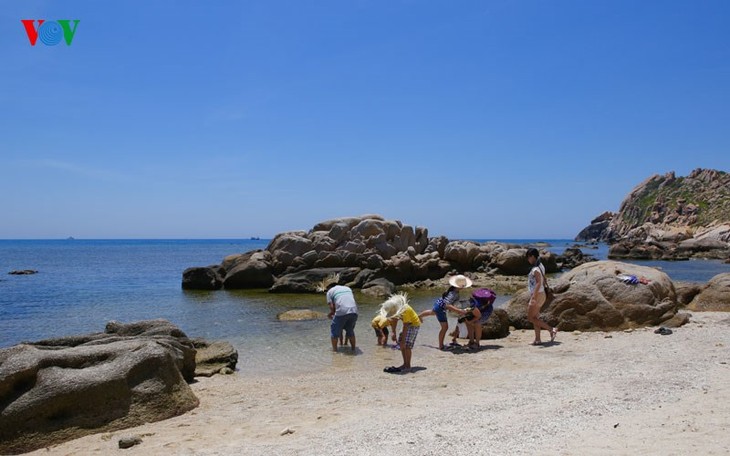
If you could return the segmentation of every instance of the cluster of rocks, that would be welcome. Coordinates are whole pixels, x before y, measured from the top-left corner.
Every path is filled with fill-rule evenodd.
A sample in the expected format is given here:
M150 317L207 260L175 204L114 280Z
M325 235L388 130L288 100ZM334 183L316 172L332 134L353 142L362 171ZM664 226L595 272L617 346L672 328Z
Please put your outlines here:
M730 260L730 174L721 171L705 169L696 169L686 177L677 177L674 172L652 176L633 189L623 201L618 213L605 212L593 220L590 225L581 231L575 239L579 241L594 240L610 243L609 259L639 259L684 260L691 258L704 258Z
M311 230L286 232L276 235L265 249L226 257L220 265L187 268L183 273L182 284L183 289L214 289L267 288L272 292L312 292L312 285L332 273L339 273L342 283L377 294L388 294L398 285L442 278L446 275L473 271L510 276L526 275L530 268L524 256L525 246L493 242L482 243L462 240L450 240L443 236L429 237L427 228L410 226L396 220L386 220L378 215L367 215L359 217L339 218L318 223ZM544 249L541 253L543 263L549 272L557 272L563 262L573 267L583 261L591 261L590 257L570 252L564 259Z
M198 400L188 385L197 376L221 372L234 372L238 354L227 342L208 342L201 340L191 340L176 326L165 320L150 320L127 324L109 322L104 332L21 344L0 350L0 454L25 452L92 433L121 429L176 416L197 407Z

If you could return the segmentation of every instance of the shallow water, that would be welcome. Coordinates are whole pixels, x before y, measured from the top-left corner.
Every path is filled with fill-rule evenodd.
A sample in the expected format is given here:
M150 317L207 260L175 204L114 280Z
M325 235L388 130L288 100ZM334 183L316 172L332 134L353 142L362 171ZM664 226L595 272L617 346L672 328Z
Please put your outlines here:
M315 294L271 294L263 290L186 291L181 289L182 271L188 267L219 264L225 256L265 247L267 240L127 240L117 241L58 240L54 241L0 241L0 348L27 341L102 331L109 320L126 322L157 318L168 319L192 337L229 340L239 351L240 373L253 375L301 372L318 369L328 365L355 362L389 363L400 362L399 352L375 346L375 335L368 324L382 300L356 293L361 315L356 330L360 350L357 356L331 352L329 338L329 321L279 322L275 316L286 309L307 308L327 313L324 296ZM718 273L730 271L730 266L717 261L698 260L686 262L650 262L636 263L660 267L675 280L705 281ZM439 326L434 316L426 319L417 342L417 349L435 350ZM418 311L428 309L441 290L412 292L412 305ZM39 274L22 276L6 275L10 270L35 269ZM572 241L551 241L551 249L561 253ZM600 258L608 250L603 247L596 251L585 250ZM509 296L498 296L497 307L507 301Z

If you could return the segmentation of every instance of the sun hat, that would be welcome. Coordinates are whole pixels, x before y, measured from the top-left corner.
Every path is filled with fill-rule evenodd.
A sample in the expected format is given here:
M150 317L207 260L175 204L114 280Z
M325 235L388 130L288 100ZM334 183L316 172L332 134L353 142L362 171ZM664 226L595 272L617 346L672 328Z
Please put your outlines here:
M396 318L400 317L405 310L405 308L408 303L407 294L403 292L391 295L381 306L380 314L384 319Z
M467 277L463 275L459 274L459 275L454 276L449 279L449 284L457 288L466 288L472 286L472 280Z

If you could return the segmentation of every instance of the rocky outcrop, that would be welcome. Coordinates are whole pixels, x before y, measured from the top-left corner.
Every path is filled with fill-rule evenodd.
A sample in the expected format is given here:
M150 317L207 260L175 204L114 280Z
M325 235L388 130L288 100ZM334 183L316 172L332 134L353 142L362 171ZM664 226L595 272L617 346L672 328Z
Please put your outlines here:
M451 274L473 271L505 275L525 275L530 269L525 257L525 246L493 242L482 243L460 240L451 241L443 236L429 238L427 228L412 227L399 221L387 220L377 215L340 218L317 223L310 231L294 231L277 234L265 249L226 257L221 265L202 268L188 268L183 275L183 288L213 289L222 286L228 289L247 288L267 288L272 292L285 292L298 293L315 291L313 285L332 273L340 273L340 282L374 295L385 296L393 292L395 286L422 281L437 280ZM574 266L590 259L575 251L566 252L565 257L560 259L548 250L541 250L542 260L548 272L557 272L561 267Z
M715 311L730 312L730 273L724 273L716 276L711 279L692 300L688 307L689 310L700 311Z
M582 265L566 273L557 280L548 280L555 293L555 299L543 308L541 314L542 318L552 326L558 326L560 330L617 330L659 324L672 318L677 313L678 305L673 284L667 275L657 269L612 261L598 261ZM510 323L517 328L532 328L526 317L528 293L524 290L511 299L505 307L509 315ZM645 279L646 283L629 284L619 279L625 275L631 275Z
M652 176L634 188L621 204L619 212L612 217L607 227L600 230L598 240L610 243L609 258L680 260L690 258L706 258L725 259L730 258L730 174L722 171L696 168L688 177L676 177L674 172ZM605 221L599 222L600 217L592 222L578 237L583 240L597 233L597 229L591 230L594 224L603 226Z
M605 240L609 225L615 215L613 212L607 211L591 221L589 226L583 229L575 238L576 241L587 242L592 242L600 240Z
M120 429L169 418L183 413L197 406L198 402L187 383L194 377L196 349L181 330L163 319L130 324L108 323L105 332L23 344L0 350L0 450L2 454L24 452L92 433Z

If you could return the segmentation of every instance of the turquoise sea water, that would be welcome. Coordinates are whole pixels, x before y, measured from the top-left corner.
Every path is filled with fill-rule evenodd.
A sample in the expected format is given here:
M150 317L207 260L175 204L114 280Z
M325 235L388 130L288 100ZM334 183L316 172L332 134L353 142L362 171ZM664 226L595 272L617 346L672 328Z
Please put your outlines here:
M181 289L182 271L188 267L218 264L228 255L266 247L268 240L0 240L0 348L26 341L101 331L110 319L125 322L157 318L169 319L192 337L228 340L238 348L240 373L253 375L305 371L347 359L329 352L329 321L279 323L275 315L288 309L305 308L327 312L323 295L270 294L264 290L244 291L186 291ZM703 282L720 272L730 272L730 266L717 261L688 261L684 262L648 262L643 264L660 267L674 279ZM377 350L368 322L380 303L379 299L357 294L361 317L356 330L361 355L370 356ZM435 345L438 326L435 319L426 319L418 342L425 348ZM435 296L429 291L412 294L412 304L418 310L429 308ZM550 240L550 250L560 253L574 242L567 240ZM583 249L600 259L606 259L607 246L599 246L596 250ZM11 270L38 269L35 275L7 275ZM500 296L497 305L507 301L509 296ZM525 243L531 240L509 240L516 243Z

